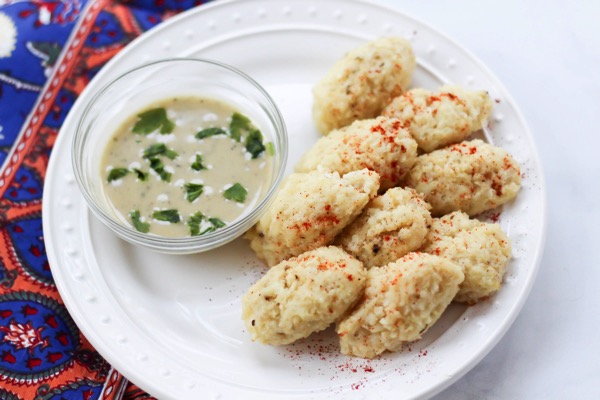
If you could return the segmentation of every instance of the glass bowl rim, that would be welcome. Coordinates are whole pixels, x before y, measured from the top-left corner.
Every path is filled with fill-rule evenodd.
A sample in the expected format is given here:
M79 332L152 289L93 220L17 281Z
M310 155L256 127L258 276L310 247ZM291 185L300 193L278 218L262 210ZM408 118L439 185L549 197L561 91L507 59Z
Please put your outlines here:
M254 224L272 200L282 180L286 167L288 155L288 137L287 130L283 116L277 105L269 93L255 80L247 74L234 67L219 61L209 59L188 57L175 57L157 60L136 66L118 75L98 90L84 107L82 114L78 119L75 132L71 142L71 161L76 181L85 199L88 206L97 217L115 233L131 243L138 244L159 251L163 251L171 253L184 252L198 252L212 249L229 242L245 232L240 232L251 220ZM142 233L117 221L115 216L111 215L100 206L88 187L84 169L80 166L83 162L79 149L83 150L83 143L88 135L83 123L90 112L93 105L112 87L118 82L141 70L161 64L177 63L175 62L196 62L223 69L240 77L247 82L260 93L270 108L261 107L269 117L275 129L275 137L280 143L281 147L277 153L278 158L276 175L262 199L246 215L225 227L201 236L177 237L168 237L150 234Z

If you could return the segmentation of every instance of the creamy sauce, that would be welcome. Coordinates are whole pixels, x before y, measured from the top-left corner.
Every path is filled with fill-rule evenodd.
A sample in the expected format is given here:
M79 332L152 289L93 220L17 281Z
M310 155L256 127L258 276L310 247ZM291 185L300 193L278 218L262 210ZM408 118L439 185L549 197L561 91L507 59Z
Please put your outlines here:
M151 234L169 237L186 237L192 234L190 223L191 216L200 212L205 216L200 225L199 232L205 231L212 226L219 228L221 224L207 218L216 218L227 225L239 218L253 207L263 196L268 188L272 170L272 162L268 147L253 159L245 140L249 134L249 130L242 130L241 141L236 141L231 137L230 124L236 110L227 104L211 99L190 97L164 100L136 113L118 129L106 147L102 164L102 174L105 192L115 211L124 223ZM148 122L141 117L145 111L165 109L171 133L162 134L161 127L147 134L135 132L137 124ZM180 222L169 222L156 219L156 211L176 210L180 217ZM198 139L197 133L208 128L219 128L227 133ZM248 192L242 202L239 190L231 196L224 192L238 182ZM109 181L110 174L114 169L127 171L125 175ZM147 154L149 149L160 149L162 143L168 151L152 156ZM139 222L148 229L142 229L136 223L130 214L139 210ZM189 198L199 194L198 185L202 185L201 194L190 203Z

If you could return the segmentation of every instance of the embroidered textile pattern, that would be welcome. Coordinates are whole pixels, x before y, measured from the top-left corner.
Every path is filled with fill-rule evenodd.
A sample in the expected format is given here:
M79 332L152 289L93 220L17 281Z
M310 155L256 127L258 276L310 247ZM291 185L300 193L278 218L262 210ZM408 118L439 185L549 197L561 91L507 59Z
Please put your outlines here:
M170 16L197 5L203 1L177 0L132 0L119 2L110 0L5 0L0 3L0 361L0 399L55 399L130 399L149 399L153 398L128 381L103 360L77 328L62 302L53 281L45 250L41 216L43 183L50 153L62 123L77 97L101 67L133 39Z

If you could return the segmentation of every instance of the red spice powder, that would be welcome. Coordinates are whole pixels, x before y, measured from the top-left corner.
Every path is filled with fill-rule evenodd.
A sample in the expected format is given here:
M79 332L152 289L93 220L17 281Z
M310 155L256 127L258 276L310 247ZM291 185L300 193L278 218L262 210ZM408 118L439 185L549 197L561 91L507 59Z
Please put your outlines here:
M385 133L385 129L380 125L378 125L371 127L370 131L374 133L377 132L381 134L383 134Z
M499 220L501 213L497 212L499 213L492 213L489 217L489 218L492 222L497 223Z
M495 192L497 196L501 196L503 187L502 184L499 183L495 181L493 181L491 185L492 188Z
M326 215L324 216L318 217L315 221L316 223L321 224L332 224L334 225L339 224L340 221L336 216L332 215Z
M428 106L430 106L433 102L437 102L441 101L441 99L440 97L435 95L430 95L426 100L427 107Z
M393 285L397 284L398 280L404 275L402 273L398 273L400 274L397 274L391 282L392 286Z
M451 93L447 92L443 93L439 95L442 96L447 97L453 101L461 100L457 97L457 96Z
M311 228L312 226L312 224L308 221L306 221L299 224L290 225L288 229L299 230L303 230L305 231Z
M320 263L317 269L321 271L326 270L327 270L335 265L334 264L328 261L327 261Z

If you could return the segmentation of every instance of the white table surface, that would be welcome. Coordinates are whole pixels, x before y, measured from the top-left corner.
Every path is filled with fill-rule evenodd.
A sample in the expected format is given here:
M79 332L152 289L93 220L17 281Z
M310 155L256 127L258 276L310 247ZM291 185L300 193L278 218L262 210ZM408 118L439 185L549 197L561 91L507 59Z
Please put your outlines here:
M547 190L547 240L537 280L524 307L511 328L495 348L465 376L434 399L600 399L600 248L598 230L600 223L600 36L600 0L575 1L507 0L491 2L471 0L449 1L379 0L428 23L461 43L485 63L503 82L523 112L532 130L544 170Z

